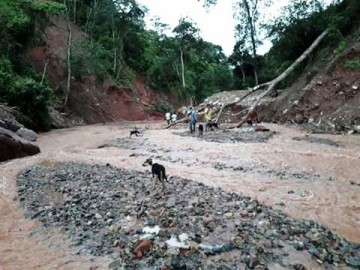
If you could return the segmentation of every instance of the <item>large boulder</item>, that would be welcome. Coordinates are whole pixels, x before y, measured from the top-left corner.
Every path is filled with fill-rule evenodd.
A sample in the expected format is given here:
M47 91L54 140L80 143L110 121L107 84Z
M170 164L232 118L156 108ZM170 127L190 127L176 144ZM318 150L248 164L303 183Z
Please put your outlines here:
M6 129L7 129L13 132L17 132L19 129L23 127L23 126L14 119L9 118L7 119L0 119L0 127Z
M0 127L0 162L5 161L10 159L19 158L27 156L34 155L40 152L39 147L19 136L15 133L10 130L5 129Z
M25 128L20 128L20 129L16 131L16 134L21 137L29 141L34 142L35 142L37 138L37 134L33 131L29 129Z

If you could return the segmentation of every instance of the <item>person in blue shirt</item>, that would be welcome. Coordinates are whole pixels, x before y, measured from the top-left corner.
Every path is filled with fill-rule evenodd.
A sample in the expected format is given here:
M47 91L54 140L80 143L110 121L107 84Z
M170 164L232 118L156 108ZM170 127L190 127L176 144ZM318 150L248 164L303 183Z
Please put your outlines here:
M196 112L194 108L192 106L191 109L189 116L189 125L190 133L191 133L195 132L195 128L197 120Z

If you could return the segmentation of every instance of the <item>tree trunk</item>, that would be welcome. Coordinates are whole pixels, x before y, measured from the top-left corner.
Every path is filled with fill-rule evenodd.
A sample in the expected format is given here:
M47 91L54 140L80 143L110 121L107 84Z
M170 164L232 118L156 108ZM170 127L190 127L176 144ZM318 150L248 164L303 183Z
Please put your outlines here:
M68 102L70 92L71 82L71 39L71 31L69 17L69 12L70 12L68 8L66 8L67 25L66 25L68 33L68 39L66 51L67 67L67 77L66 90L64 103L64 107L66 107Z
M255 28L254 26L252 14L251 14L249 5L247 0L243 0L247 14L250 28L251 39L252 43L253 59L254 75L255 81L255 85L258 85L258 77L257 68L256 51L255 32Z
M189 99L189 103L191 107L194 106L194 96L190 96Z
M90 35L89 31L90 33L89 29L90 19L92 15L92 12L93 8L90 8L89 13L87 15L87 19L85 25L85 32L88 36Z
M244 64L243 59L240 67L242 75L242 81L243 87L245 84L246 80L246 76L244 68Z
M73 23L76 24L76 14L77 4L77 0L73 0Z
M186 88L185 77L184 63L183 56L183 50L181 47L180 54L181 66L182 70L181 71L182 75L181 73L182 77L182 84L184 90Z
M113 49L114 53L113 60L113 71L114 75L116 74L117 62L117 50L116 45L115 32L115 28L114 17L112 17L112 33Z
M50 60L46 60L44 64L44 67L41 80L40 84L42 85L46 75L47 68L49 61Z

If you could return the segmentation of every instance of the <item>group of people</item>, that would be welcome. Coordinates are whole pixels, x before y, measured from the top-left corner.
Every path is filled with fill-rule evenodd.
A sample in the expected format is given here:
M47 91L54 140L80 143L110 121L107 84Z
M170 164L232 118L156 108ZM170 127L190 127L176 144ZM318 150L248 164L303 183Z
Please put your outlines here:
M192 107L191 107L187 110L187 114L189 121L189 125L190 133L194 133L195 131L196 124L197 120L196 110ZM205 109L204 111L206 125L212 121L212 110L210 104L207 104Z
M190 133L194 133L197 121L197 113L194 107L190 106L186 111L186 114L188 118ZM205 120L206 124L210 123L212 120L212 110L210 104L207 104L205 109L204 112ZM167 122L168 125L177 121L177 117L176 113L166 112L165 114L165 118Z
M166 112L165 117L166 120L168 125L171 123L175 123L177 120L177 114L175 112L171 113L172 112Z

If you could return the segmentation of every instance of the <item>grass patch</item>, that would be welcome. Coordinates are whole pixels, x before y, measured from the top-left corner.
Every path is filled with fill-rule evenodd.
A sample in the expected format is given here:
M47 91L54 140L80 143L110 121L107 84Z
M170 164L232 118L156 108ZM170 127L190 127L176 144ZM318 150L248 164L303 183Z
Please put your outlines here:
M349 60L351 61L347 61L345 64L345 68L346 68L353 71L359 71L360 69L360 60Z

